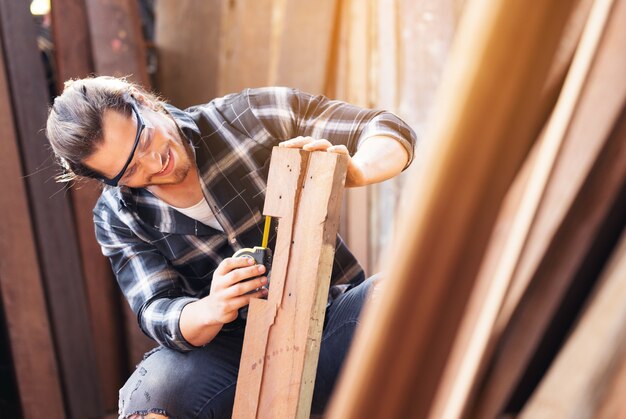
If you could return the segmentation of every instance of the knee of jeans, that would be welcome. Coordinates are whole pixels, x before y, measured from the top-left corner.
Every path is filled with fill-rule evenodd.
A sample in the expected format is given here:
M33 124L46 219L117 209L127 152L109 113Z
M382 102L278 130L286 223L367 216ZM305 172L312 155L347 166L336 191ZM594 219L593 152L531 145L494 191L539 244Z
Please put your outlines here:
M164 417L178 417L178 412L181 407L179 403L184 399L184 391L188 386L183 377L155 368L149 371L144 367L140 365L119 392L119 413L121 418L131 418L136 415L140 417L153 414L155 418Z
M122 419L169 419L169 416L159 414L158 411L153 412L147 411L142 411L140 412L135 412L128 416L126 416Z

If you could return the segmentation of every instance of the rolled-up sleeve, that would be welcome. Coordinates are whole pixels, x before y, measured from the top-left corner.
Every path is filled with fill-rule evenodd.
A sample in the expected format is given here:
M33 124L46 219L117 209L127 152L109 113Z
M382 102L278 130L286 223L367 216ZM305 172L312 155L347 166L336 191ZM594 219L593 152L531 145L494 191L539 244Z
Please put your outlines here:
M276 143L299 136L308 136L320 139L326 139L335 145L344 144L353 155L364 140L379 136L391 137L398 141L407 151L409 158L407 166L412 162L417 139L415 133L404 121L389 111L367 109L337 100L333 100L321 95L313 95L294 89L282 87L251 89L245 91L249 106Z
M198 299L186 295L178 284L178 275L165 258L149 243L139 238L133 232L102 199L94 209L94 221L96 236L103 253L110 261L120 287L137 318L140 328L146 335L162 345L180 351L188 351L196 348L186 341L182 335L179 324L181 312L185 305Z

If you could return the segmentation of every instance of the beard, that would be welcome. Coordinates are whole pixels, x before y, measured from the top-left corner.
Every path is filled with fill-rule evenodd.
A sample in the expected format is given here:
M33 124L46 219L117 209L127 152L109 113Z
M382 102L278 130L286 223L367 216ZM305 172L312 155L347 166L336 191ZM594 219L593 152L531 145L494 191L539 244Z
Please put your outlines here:
M183 182L189 174L195 161L195 155L193 151L191 143L181 129L176 125L178 132L173 135L177 143L183 147L185 157L187 157L187 161L180 158L177 159L178 168L177 166L168 177L171 177L159 186L173 185L177 185ZM151 184L153 180L151 176L146 183Z

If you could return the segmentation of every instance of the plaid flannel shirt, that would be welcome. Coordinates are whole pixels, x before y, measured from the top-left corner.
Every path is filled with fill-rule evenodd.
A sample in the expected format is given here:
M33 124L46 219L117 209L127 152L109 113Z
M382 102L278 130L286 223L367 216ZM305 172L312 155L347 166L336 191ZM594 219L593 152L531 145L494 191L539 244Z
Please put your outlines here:
M168 111L193 146L204 195L224 231L218 231L180 213L144 189L133 189L125 187L105 187L94 210L96 235L103 252L110 260L119 284L137 318L142 331L162 345L184 352L194 348L181 334L179 320L183 306L209 294L213 272L219 263L239 249L260 244L263 226L262 214L271 149L281 141L300 136L325 138L335 144L345 144L352 155L364 139L378 135L392 136L407 148L411 161L416 135L404 122L388 112L363 109L344 103L286 88L263 88L246 90L182 111L166 104ZM331 284L358 283L363 280L362 268L338 236ZM269 245L275 241L275 231Z

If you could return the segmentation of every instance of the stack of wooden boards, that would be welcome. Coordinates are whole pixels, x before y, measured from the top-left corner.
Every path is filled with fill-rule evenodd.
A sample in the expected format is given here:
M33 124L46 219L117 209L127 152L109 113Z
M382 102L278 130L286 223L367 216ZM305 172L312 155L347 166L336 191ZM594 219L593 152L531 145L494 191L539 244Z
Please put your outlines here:
M107 260L103 258L94 237L91 214L99 189L89 182L71 191L53 181L60 169L53 160L43 132L50 102L44 69L38 48L36 27L27 1L1 0L0 5L0 97L2 141L2 196L0 204L0 228L2 263L0 267L0 287L8 338L15 380L19 400L2 400L0 416L33 418L40 417L63 418L102 417L117 410L117 391L134 365L152 344L138 329L135 318L122 300ZM149 85L143 40L136 2L126 2L55 0L52 16L56 74L59 81L90 74L133 75L133 80ZM3 377L10 381L11 373Z
M495 417L510 410L530 417L567 417L570 411L607 418L623 412L618 396L625 385L620 284L624 277L624 245L618 245L624 224L624 85L623 76L624 4L616 0L546 1L532 7L519 0L474 0L467 5L429 133L418 153L418 174L395 192L412 200L400 225L393 261L386 261L390 288L377 308L372 307L329 416L334 417ZM70 192L53 182L56 170L42 133L49 99L27 1L0 0L0 145L3 157L0 167L0 291L4 323L0 368L10 361L19 401L5 411L6 401L0 399L0 415L32 417L102 417L116 411L118 388L150 343L142 336L93 237L91 211L99 190L88 183ZM462 0L408 0L258 0L157 2L158 89L181 108L247 87L281 84L348 100L361 105L392 108L423 132L425 83L440 84L430 54L450 39ZM53 0L53 28L58 81L96 73L128 76L145 85L150 85L136 1ZM347 196L350 210L342 215L350 244L361 257L369 257L380 231L361 211L381 196L357 191ZM417 32L440 30L436 43L422 43ZM0 385L6 388L9 375L2 374ZM387 209L378 218L390 219Z
M427 145L423 150L423 170L407 192L411 200L398 232L394 260L388 262L388 289L378 305L369 307L330 412L329 418L385 417L390 418L496 418L511 412L527 418L620 417L626 407L623 401L626 318L624 314L626 193L626 80L623 75L626 40L626 2L594 0L555 107L545 107L541 102L566 22L577 2L550 1L529 9L524 1L485 0L467 4Z

